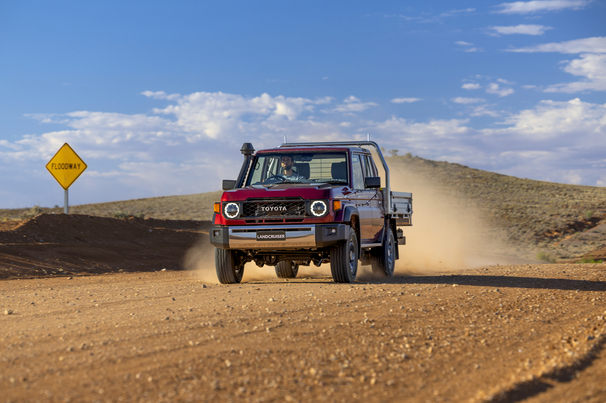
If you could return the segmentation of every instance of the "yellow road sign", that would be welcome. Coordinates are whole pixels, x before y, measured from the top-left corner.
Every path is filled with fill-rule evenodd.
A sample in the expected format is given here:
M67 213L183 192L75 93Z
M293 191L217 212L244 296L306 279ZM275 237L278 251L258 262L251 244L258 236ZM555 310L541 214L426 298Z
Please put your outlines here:
M82 173L87 167L87 166L84 162L66 142L59 150L51 160L47 163L46 168L66 191Z

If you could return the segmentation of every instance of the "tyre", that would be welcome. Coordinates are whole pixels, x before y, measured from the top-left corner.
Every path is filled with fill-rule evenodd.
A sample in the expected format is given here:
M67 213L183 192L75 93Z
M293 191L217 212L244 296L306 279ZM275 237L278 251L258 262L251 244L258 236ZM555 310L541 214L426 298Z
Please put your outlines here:
M298 271L298 265L292 261L282 261L275 265L275 269L276 273L279 278L296 278Z
M229 284L240 283L242 279L244 270L244 263L241 263L237 257L235 251L217 248L215 250L215 259L216 273L221 284Z
M371 261L372 273L378 276L386 278L392 277L395 267L396 249L395 251L396 245L393 233L390 227L387 225L387 232L383 246L373 249L373 255Z
M358 262L358 250L357 237L355 231L352 229L346 242L337 245L331 248L330 253L330 263L333 280L337 283L354 283L357 274Z

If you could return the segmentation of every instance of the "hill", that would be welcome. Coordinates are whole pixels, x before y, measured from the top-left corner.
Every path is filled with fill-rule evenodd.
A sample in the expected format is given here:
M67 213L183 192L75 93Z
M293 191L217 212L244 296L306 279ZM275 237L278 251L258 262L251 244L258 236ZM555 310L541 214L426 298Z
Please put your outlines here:
M408 155L388 157L394 190L413 191L414 207L413 223L426 226L441 227L445 219L456 218L454 227L449 230L454 238L461 230L471 228L471 221L482 221L480 238L500 238L518 254L537 255L546 260L571 261L598 259L606 259L606 188L553 183L513 177L471 168L460 164L434 161ZM208 193L150 198L93 204L70 206L70 213L106 217L122 218L130 216L170 220L211 220L213 203L220 198L221 191ZM0 218L7 220L30 218L40 213L61 213L63 208L41 208L37 206L27 209L0 209ZM437 224L428 221L419 223L416 218L425 216L441 217ZM445 228L431 228L437 233Z

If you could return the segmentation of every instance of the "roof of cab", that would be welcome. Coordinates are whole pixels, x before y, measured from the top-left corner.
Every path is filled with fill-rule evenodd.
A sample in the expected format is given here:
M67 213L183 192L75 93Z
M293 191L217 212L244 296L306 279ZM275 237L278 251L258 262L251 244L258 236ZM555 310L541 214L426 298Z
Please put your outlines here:
M286 147L274 148L270 149L258 150L257 153L292 153L313 151L316 152L354 152L371 153L366 149L358 147L331 146L321 145L323 146L305 146L295 147Z

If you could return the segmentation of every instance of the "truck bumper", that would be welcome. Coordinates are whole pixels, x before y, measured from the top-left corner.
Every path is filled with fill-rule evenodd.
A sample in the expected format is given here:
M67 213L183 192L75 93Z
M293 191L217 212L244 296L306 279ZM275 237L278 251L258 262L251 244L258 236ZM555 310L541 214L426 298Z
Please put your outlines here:
M348 239L350 226L343 224L321 224L315 225L305 224L303 225L273 225L251 226L216 226L211 228L209 232L211 244L218 248L226 249L277 250L317 249L328 247Z

